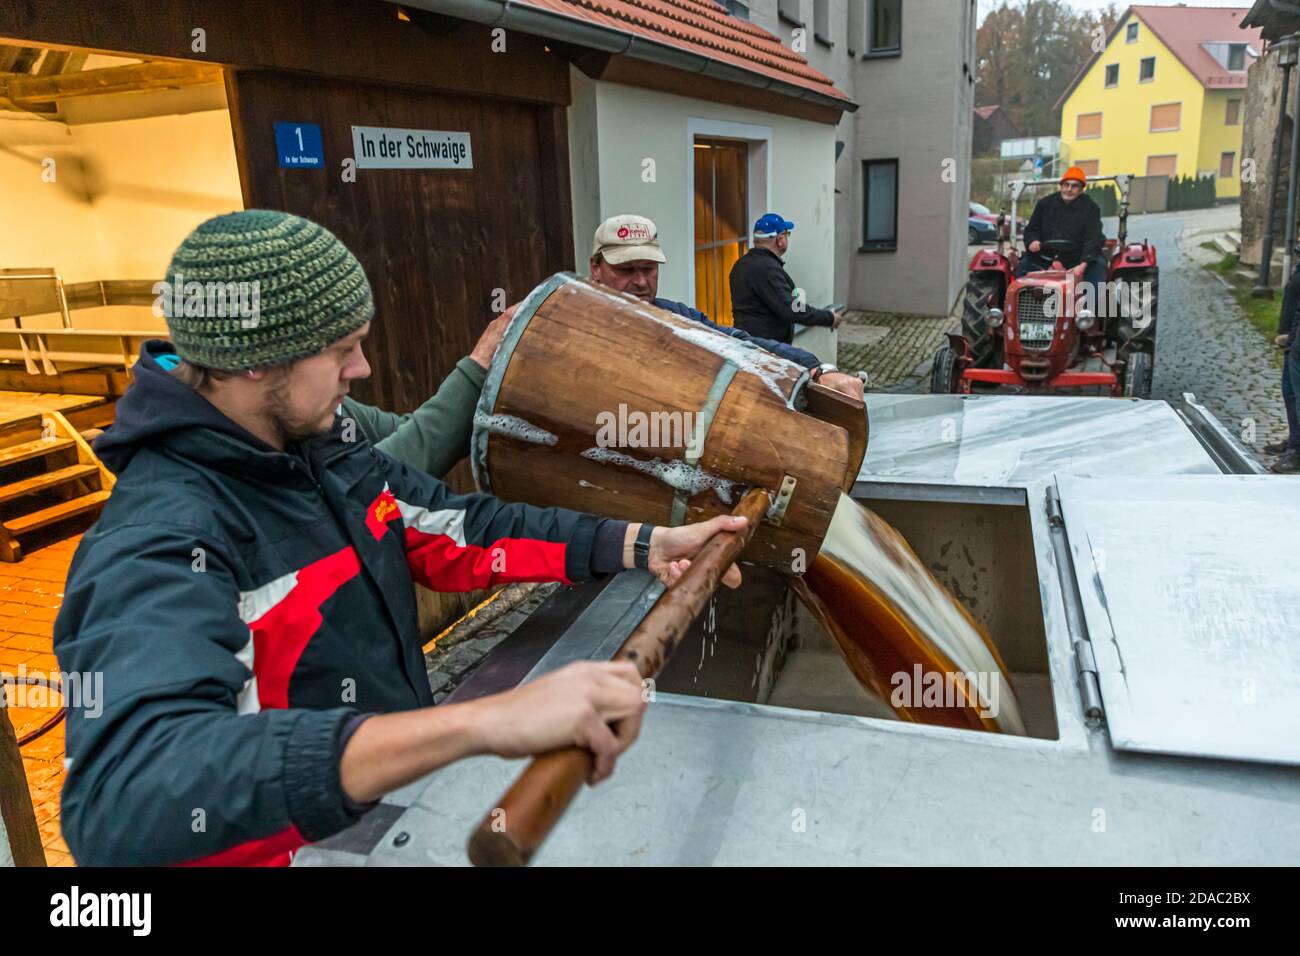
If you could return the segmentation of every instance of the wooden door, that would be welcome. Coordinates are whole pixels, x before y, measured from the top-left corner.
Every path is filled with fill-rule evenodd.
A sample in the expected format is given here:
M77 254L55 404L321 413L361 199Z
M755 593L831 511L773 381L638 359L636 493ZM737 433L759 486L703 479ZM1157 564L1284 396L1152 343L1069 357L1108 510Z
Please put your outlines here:
M359 399L399 413L411 410L428 398L459 359L466 356L493 315L494 298L513 304L554 271L574 268L565 117L563 107L259 71L233 71L228 86L246 207L280 208L312 219L334 231L362 261L374 289L377 314L366 347L373 374L353 390ZM342 161L353 157L353 125L469 133L473 169L357 169L354 183L344 180ZM321 126L324 169L280 169L276 160L273 122L311 123Z
M694 221L696 306L715 322L725 325L733 324L729 280L730 271L736 260L748 250L747 145L742 142L697 139L694 144Z

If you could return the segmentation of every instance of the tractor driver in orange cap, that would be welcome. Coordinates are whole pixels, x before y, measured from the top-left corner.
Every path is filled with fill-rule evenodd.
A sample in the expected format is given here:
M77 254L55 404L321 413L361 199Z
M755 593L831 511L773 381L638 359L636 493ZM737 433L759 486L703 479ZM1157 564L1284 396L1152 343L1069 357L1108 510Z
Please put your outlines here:
M1080 279L1097 290L1106 277L1106 261L1103 255L1104 241L1100 207L1084 193L1087 178L1080 167L1071 165L1062 178L1059 192L1044 196L1036 205L1024 232L1026 251L1017 269L1018 277L1033 271L1072 269Z

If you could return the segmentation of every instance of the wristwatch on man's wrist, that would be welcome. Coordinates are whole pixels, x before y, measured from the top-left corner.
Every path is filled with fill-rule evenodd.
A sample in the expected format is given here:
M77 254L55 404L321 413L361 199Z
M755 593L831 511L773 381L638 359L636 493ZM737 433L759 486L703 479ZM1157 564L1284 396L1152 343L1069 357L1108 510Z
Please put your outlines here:
M836 366L830 363L823 363L811 369L810 370L810 379L815 382L819 381L822 376L828 373L838 372Z
M650 547L650 542L655 526L649 523L643 523L639 530L633 546L633 555L634 567L639 569L648 570L648 558Z

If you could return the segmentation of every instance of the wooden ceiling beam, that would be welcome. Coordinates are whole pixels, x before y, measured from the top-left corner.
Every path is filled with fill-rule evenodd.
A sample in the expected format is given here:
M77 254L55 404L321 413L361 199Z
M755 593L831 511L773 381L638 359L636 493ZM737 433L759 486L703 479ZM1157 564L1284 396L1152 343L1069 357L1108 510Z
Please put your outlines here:
M218 66L196 63L149 62L73 73L36 77L9 75L0 78L0 96L22 105L53 103L66 98L210 84L223 82L223 69Z

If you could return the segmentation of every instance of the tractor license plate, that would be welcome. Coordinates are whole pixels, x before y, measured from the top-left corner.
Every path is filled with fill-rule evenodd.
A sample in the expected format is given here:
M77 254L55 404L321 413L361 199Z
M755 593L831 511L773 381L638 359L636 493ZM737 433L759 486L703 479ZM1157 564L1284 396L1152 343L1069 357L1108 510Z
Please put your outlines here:
M1020 334L1023 340L1039 341L1052 339L1054 332L1054 323L1042 322L1026 322L1021 325Z

